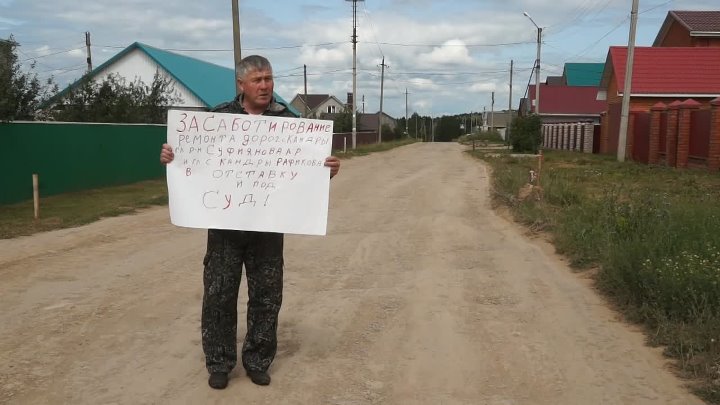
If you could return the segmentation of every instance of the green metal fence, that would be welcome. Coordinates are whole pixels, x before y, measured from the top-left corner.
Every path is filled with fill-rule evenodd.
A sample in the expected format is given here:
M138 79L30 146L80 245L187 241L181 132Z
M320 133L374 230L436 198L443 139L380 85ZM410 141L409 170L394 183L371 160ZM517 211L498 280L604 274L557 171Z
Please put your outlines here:
M36 122L0 123L0 204L8 204L32 199L32 174L38 174L40 196L45 196L106 186L125 184L162 177L165 172L159 161L160 145L166 141L166 125L158 125L62 123Z

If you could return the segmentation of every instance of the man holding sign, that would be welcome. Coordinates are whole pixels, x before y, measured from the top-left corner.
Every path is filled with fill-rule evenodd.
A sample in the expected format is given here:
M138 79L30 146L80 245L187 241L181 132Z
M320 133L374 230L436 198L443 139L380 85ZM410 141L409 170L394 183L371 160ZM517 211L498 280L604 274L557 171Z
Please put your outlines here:
M210 376L208 382L211 388L222 389L227 386L229 373L237 364L237 301L242 269L244 264L248 282L247 332L242 349L242 362L247 374L256 385L267 385L271 382L268 369L276 354L278 316L282 299L283 271L283 233L249 230L209 229L203 276L204 288L202 315L202 343ZM239 63L237 78L241 93L235 100L219 105L212 112L221 113L259 115L270 117L294 117L286 106L274 100L272 67L267 59L261 56L253 55L245 58ZM257 185L260 181L247 181L244 176L257 176L260 170L213 170L225 176L235 176L238 187L245 181ZM207 190L202 198L206 208L215 208L215 201L228 202L227 207L231 206L232 194L223 194L211 203L206 199L216 196ZM330 179L338 173L341 164L336 157L331 156L318 163L329 168ZM175 158L173 147L167 142L161 149L160 162L169 165ZM276 165L305 164L306 161L287 156L278 159ZM275 176L295 179L297 171L267 170ZM269 150L288 155L297 148L279 147ZM269 129L281 128L270 119ZM203 145L204 150L212 151L215 145ZM301 137L299 142L308 142L312 137ZM283 142L298 142L289 136ZM171 199L171 218L173 213L173 203ZM185 158L185 162L191 161L200 160ZM175 152L179 152L180 146L176 146ZM222 165L228 163L219 158ZM272 161L268 160L263 164L268 165ZM168 132L172 131L168 122ZM188 167L188 177L192 168Z

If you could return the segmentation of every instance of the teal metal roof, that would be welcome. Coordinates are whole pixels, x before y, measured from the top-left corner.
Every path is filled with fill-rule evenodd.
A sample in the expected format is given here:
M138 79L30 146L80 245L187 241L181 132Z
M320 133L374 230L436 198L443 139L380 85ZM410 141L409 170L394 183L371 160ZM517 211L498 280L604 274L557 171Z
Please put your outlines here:
M566 63L564 67L563 77L564 75L566 80L566 85L571 86L590 86L599 87L605 64L603 63Z
M165 69L177 82L182 84L200 100L207 108L211 108L221 103L232 100L235 96L235 73L233 69L221 66L183 55L155 48L139 42L135 42L111 58L88 74L88 77L92 77L133 50L138 49L145 53L159 65ZM275 99L284 104L297 116L301 116L300 112L293 107L276 93L274 93ZM79 79L52 99L57 100L63 96L72 88L79 84Z

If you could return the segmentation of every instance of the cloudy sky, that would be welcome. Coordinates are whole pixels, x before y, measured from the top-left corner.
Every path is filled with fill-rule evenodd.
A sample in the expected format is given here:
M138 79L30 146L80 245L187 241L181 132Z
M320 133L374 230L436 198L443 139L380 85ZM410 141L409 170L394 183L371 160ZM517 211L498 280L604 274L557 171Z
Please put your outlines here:
M565 62L604 62L609 45L627 45L631 0L368 0L357 3L358 108L372 113L379 109L382 57L386 64L383 110L394 116L404 116L407 96L409 114L440 115L491 109L491 92L495 92L495 109L507 109L509 101L510 60L514 61L512 103L514 109L525 93L536 54L536 27L522 12L527 12L544 31L542 47L542 77L561 74ZM35 61L35 70L42 78L52 76L62 86L80 77L85 69L85 31L91 32L93 65L97 66L135 41L189 55L228 67L233 66L231 1L176 0L169 2L142 0L0 0L0 39L12 35L20 45L19 56L26 66ZM303 91L303 64L308 66L308 93L333 94L343 101L352 89L352 2L341 0L239 0L243 56L255 53L267 56L273 64L276 78L276 91L289 101L294 95ZM669 10L718 10L717 0L641 0L637 37L637 46L650 46Z

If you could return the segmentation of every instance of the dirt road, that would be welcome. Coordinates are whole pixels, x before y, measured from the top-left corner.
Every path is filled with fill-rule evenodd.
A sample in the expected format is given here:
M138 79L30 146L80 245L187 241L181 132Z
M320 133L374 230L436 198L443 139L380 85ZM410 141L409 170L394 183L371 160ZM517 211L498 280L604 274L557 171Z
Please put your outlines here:
M88 226L0 242L0 404L324 404L335 405L392 404L582 405L587 404L700 404L671 373L659 350L645 347L642 334L619 320L590 287L589 281L574 273L542 246L525 238L521 229L496 215L489 207L487 169L466 155L458 144L417 144L347 161L332 186L328 237L286 236L285 297L279 327L279 351L271 372L273 383L268 387L255 386L237 369L226 391L208 389L200 342L201 262L204 253L205 231L172 227L165 207L151 209L137 215L108 219Z

